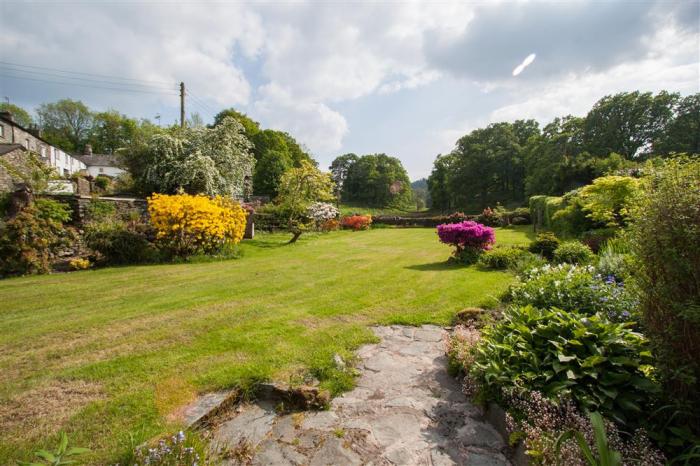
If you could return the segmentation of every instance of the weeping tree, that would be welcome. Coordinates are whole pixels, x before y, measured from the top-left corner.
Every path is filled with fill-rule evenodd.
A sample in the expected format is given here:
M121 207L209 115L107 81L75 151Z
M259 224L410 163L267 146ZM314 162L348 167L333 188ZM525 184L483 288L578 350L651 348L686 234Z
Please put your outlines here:
M246 138L243 126L234 118L226 116L220 124L213 128L200 127L176 129L155 135L147 142L129 150L127 160L136 184L144 194L157 193L172 193L183 191L192 194L202 194L241 197L246 196L247 185L255 164L250 141Z
M295 243L306 228L309 220L307 213L310 206L315 202L327 202L333 200L334 184L330 174L322 172L310 162L303 160L298 168L291 168L284 173L280 181L279 194L276 200L279 213L287 219L287 226L293 236L289 243Z

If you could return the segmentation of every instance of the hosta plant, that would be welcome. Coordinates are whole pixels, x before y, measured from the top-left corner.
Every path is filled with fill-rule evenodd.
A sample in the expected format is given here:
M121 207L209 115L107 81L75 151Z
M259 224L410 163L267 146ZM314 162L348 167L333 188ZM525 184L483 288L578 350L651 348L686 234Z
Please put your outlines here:
M611 322L602 314L589 315L557 309L539 309L532 306L511 307L505 311L501 320L482 330L482 338L477 345L475 358L470 374L482 389L484 398L497 397L500 389L531 390L541 391L546 397L569 396L581 410L598 411L624 425L635 426L641 413L648 410L658 393L658 387L648 375L652 370L652 357L644 337L630 329L629 324Z

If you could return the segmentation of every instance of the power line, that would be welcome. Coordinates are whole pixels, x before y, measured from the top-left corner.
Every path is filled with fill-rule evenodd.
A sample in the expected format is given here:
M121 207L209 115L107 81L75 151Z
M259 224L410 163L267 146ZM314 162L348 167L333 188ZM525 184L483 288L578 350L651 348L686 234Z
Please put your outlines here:
M203 99L195 95L190 91L188 91L187 94L190 97L196 102L199 102L201 106L208 110L211 114L216 114L217 112L212 109Z
M54 68L20 64L4 61L0 61L0 64L13 66L22 68L26 68L59 72L69 74L107 78L119 80L140 82L145 83L162 84L176 86L178 83L171 82L137 79L135 78L121 77L110 75L90 73L72 71Z
M206 117L211 117L213 120L213 114L208 110L203 107L199 103L192 101L190 101L190 109L194 109L196 111L193 113L201 113Z
M0 64L0 71L8 71L16 73L32 74L33 75L54 77L69 80L74 80L99 83L134 88L156 89L163 90L176 90L176 87L166 87L147 84L127 83L115 81L102 80L61 75L61 74L38 71L25 70Z
M27 80L68 86L89 88L109 90L128 92L151 94L174 95L172 96L179 95L175 92L170 92L154 90L133 89L125 88L111 87L78 83L72 82L67 82L52 80L32 78L32 77L10 75L6 74L0 73L0 77L2 77L19 80Z

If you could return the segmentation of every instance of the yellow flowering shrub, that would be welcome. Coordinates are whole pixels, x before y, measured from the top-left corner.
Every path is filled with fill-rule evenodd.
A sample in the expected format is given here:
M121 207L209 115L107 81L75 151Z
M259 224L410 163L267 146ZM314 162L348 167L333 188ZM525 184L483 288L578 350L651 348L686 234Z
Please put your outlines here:
M86 259L82 258L74 258L69 261L68 265L71 270L83 270L88 269L91 265L90 261Z
M245 231L247 212L235 201L219 196L211 197L203 195L179 194L175 195L153 194L148 200L148 206L151 222L156 232L156 242L163 248L175 255L184 257L199 253L210 253L218 251L226 244L235 244L241 241Z

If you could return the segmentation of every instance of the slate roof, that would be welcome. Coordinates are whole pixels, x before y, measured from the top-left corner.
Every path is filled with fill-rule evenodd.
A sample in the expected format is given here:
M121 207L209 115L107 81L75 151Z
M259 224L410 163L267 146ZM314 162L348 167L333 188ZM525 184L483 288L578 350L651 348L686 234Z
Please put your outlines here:
M23 145L19 144L0 144L0 155L4 155L13 151L17 149L25 149Z
M93 166L120 167L119 161L117 156L108 154L94 154L90 155L76 155L72 156L83 162L87 167Z

